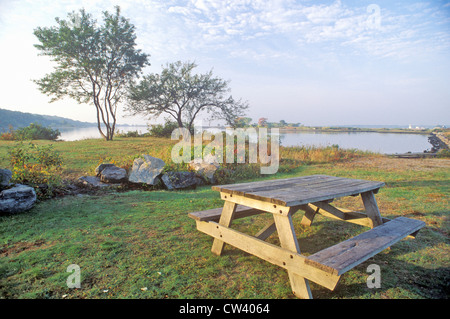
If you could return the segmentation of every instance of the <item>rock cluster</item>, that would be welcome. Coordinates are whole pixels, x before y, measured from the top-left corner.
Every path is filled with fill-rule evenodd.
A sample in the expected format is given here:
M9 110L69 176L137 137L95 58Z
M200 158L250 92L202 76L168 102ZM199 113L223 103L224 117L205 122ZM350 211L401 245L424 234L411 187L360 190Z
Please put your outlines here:
M430 144L432 144L432 147L430 151L432 153L437 153L439 150L444 149L449 149L450 147L450 141L441 133L432 133L428 138Z
M170 171L164 172L165 162L161 159L147 155L143 155L135 159L128 175L125 169L117 167L113 164L100 164L95 170L96 176L83 176L79 178L79 182L94 187L107 187L120 185L124 183L141 184L151 186L162 186L169 190L183 189L192 188L209 183L211 184L216 182L214 175L220 165L214 156L209 156L201 161L190 161L189 168L193 171Z
M201 185L216 183L215 173L220 167L220 165L215 157L210 155L200 160L194 160L189 163L189 167L190 171L164 171L165 166L165 162L158 158L147 155L143 155L134 160L132 167L129 172L125 169L110 163L100 164L95 170L95 176L83 176L78 179L78 184L88 186L91 188L117 187L125 184L131 185L145 185L150 186L163 187L169 190L174 190L194 188ZM36 193L33 187L25 185L9 183L12 177L12 172L7 169L0 169L0 214L13 214L23 212L33 207L37 199Z

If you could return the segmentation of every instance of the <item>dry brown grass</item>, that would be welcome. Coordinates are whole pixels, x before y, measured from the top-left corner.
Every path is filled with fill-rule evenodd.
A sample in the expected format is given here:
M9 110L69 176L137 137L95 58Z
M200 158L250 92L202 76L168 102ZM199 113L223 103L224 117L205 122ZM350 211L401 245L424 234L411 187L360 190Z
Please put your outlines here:
M384 156L368 156L366 157L357 157L344 162L337 163L336 166L341 167L350 167L353 169L375 168L379 170L388 171L395 171L399 172L406 171L431 171L437 169L450 169L450 159L442 158L421 158L413 159L395 158Z

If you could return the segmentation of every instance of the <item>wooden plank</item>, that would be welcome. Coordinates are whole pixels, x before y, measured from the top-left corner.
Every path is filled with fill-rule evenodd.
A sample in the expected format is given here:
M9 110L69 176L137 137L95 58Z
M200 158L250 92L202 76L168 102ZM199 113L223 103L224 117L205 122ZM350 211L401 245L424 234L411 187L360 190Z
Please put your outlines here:
M279 214L286 215L290 212L290 207L288 207L281 205L263 201L257 200L239 195L233 194L221 193L221 199L235 203L239 205L243 205L274 214Z
M323 286L333 291L338 282L340 277L333 274L330 270L326 271L322 267L318 269L315 265L305 264L306 257L302 255L258 239L229 228L225 227L213 222L206 222L196 221L198 230L213 237L224 241L228 244L287 270Z
M377 189L383 186L385 183L362 180L352 179L322 175L313 175L299 178L295 178L248 183L213 186L212 190L216 190L230 194L234 194L287 206L293 206L307 203L308 201L301 203L292 203L288 205L286 197L291 197L290 201L300 198L306 199L310 197L325 196L330 199L329 193L339 196L336 190L346 188L344 196L358 194L365 191ZM321 194L318 195L319 190Z
M363 226L372 227L372 222L367 215L363 213L341 208L335 207L326 203L322 202L317 202L310 204L312 207L316 207L319 209L318 213L326 217L332 218L351 223L357 224ZM390 219L382 217L383 223L390 221Z
M345 188L347 193L349 191L357 194L363 191L370 190L381 187L382 184L367 181L359 180L339 179L341 180L331 180L323 181L320 183L306 183L302 184L292 183L288 183L281 185L276 185L276 187L252 188L247 188L245 192L240 190L228 189L223 191L232 194L237 194L257 198L268 197L265 195L270 194L269 198L277 198L279 194L283 197L289 194L295 197L299 196L304 197L316 196L317 193L326 194L330 192L330 191L335 192L336 190ZM278 198L279 200L283 200L283 198Z
M273 234L276 230L276 226L274 222L270 222L262 229L259 232L255 234L255 237L261 240L265 240Z
M221 216L219 220L219 224L223 226L228 227L230 226L234 216L237 204L230 202L225 202ZM212 246L211 251L215 254L220 256L222 254L224 246L224 242L218 238L215 238Z
M245 195L247 197L271 202L286 206L295 206L304 204L347 196L357 195L364 192L375 190L374 187L378 187L378 184L369 184L362 182L360 183L355 183L351 185L334 184L315 189L314 188L308 189L280 189L276 191L269 191L249 193Z
M276 226L277 231L280 241L281 247L299 254L301 253L293 226L291 214L284 216L276 214L273 215ZM312 299L312 296L308 280L294 272L288 271L288 275L290 280L292 290L294 295L300 298L305 299Z
M346 216L344 212L337 208L327 203L321 202L315 202L311 204L315 206L318 208L319 208L319 213L323 212L327 212L330 213L326 215L331 215L335 218L342 220L346 220ZM364 217L367 219L367 216Z
M219 221L223 208L219 207L220 208L216 208L202 211L188 213L190 214L187 215L195 220L204 221ZM235 211L234 219L242 218L254 215L264 213L264 211L259 210L252 208L246 206L238 205Z
M321 175L314 175L301 178L274 180L252 183L246 183L234 185L223 185L212 188L231 195L237 195L265 202L291 207L306 204L312 201L322 201L339 197L354 195L372 190L375 191L385 183Z
M267 181L236 184L213 186L213 190L225 191L229 190L229 193L243 194L249 192L256 192L270 190L276 190L282 188L303 188L315 189L324 186L331 185L334 183L341 185L352 183L366 183L370 184L377 183L372 181L355 179L322 175L311 175L313 176L308 176L296 178L272 180Z
M274 213L274 219L276 226L277 231L280 241L282 247L295 252L300 253L300 249L298 243L294 229L291 215L285 216L281 216Z
M311 175L313 176L308 176L296 178L282 179L238 184L223 185L213 186L211 189L224 192L229 191L229 193L235 192L237 195L240 191L242 194L249 192L255 192L269 190L275 190L279 188L301 187L314 188L320 187L322 184L328 185L332 183L346 184L350 183L359 182L371 184L384 184L384 183L365 180L355 179L322 175Z
M274 221L268 223L267 225L256 234L255 233L255 237L262 240L266 240L269 237L275 232L277 231L275 220L272 220ZM290 216L292 216L298 211L299 207L295 207L297 208L291 208L290 211Z
M301 225L307 226L311 226L314 218L320 209L317 207L310 205L312 204L308 204L306 205L300 206L300 210L301 209L306 212L305 213L301 221Z
M361 194L361 197L363 201L365 208L365 213L371 221L372 223L371 227L373 228L375 227L383 224L382 218L375 199L373 192L369 191Z
M343 242L318 252L312 255L307 257L306 263L317 266L325 271L331 271L332 274L339 276L378 253L411 234L416 232L426 225L423 221L416 220L403 217L399 217Z
M311 181L316 182L323 180L328 180L333 177L328 176L324 175L311 175L309 176L305 176L292 178L268 180L255 182L220 185L212 186L212 190L219 191L219 192L228 191L228 193L234 192L237 194L242 191L242 195L248 191L251 190L263 189L269 187L273 188L290 184L303 183L307 183Z

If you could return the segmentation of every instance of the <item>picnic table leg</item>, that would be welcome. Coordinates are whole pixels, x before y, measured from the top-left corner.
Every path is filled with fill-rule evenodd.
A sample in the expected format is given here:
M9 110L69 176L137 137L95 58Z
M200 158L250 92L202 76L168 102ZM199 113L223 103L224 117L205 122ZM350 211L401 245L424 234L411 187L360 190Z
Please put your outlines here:
M292 222L291 213L286 216L274 214L274 218L276 226L280 241L281 247L298 253L300 254L300 250ZM288 275L290 280L291 287L293 292L297 297L305 299L312 299L312 295L310 289L308 280L300 276L295 273L288 271Z
M219 224L223 226L228 227L230 226L236 209L237 204L236 204L232 202L225 201L224 205L219 222ZM213 242L212 248L211 251L215 254L220 256L222 253L224 247L224 243L222 240L215 238Z
M368 217L371 221L372 224L371 227L372 228L383 224L382 218L373 192L369 191L370 192L361 193L361 197L365 208L365 212Z
M301 207L301 209L305 211L305 213L301 221L301 225L307 226L311 226L311 225L316 214L317 214L319 210L318 206L316 209L312 208L310 204L308 204Z

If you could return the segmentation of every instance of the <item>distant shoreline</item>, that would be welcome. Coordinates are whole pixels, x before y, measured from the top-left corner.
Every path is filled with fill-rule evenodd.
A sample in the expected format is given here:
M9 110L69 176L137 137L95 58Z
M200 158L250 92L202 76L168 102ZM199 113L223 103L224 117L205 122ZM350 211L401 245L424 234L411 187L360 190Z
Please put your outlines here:
M432 130L430 129L421 130L415 129L408 129L372 128L341 127L343 128L337 127L330 128L326 127L294 127L290 128L279 128L280 132L283 133L308 132L324 132L331 133L329 132L344 133L362 133L366 132L375 133L387 133L410 134L418 134L427 135L431 134Z

